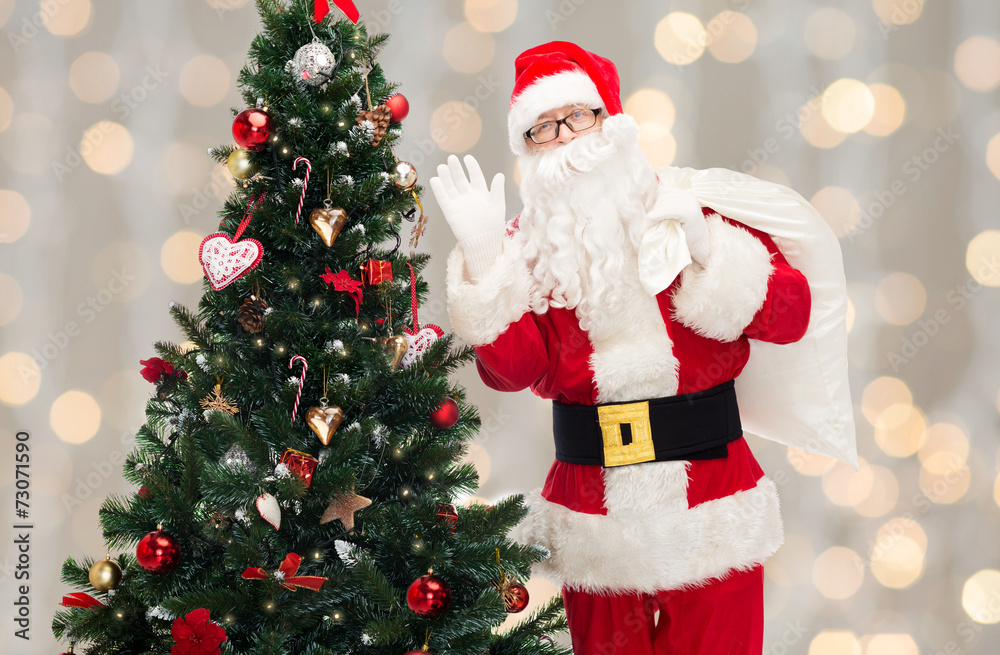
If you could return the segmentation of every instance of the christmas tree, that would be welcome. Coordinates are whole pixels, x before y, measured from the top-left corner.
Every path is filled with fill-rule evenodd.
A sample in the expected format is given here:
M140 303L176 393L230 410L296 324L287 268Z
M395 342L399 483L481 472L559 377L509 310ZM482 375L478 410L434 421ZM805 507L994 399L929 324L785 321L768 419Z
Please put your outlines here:
M369 36L346 1L348 20L325 14L326 1L284 5L275 0L257 0L264 30L254 40L239 80L248 109L235 109L234 145L213 149L212 157L227 164L238 183L222 209L219 230L205 238L199 255L208 280L197 312L173 304L170 311L189 341L183 346L160 342L140 373L157 386L123 475L140 488L134 495L108 497L99 512L109 556L64 563L63 580L77 591L64 597L52 629L81 653L266 654L521 654L566 652L545 635L565 628L558 600L552 601L505 634L497 630L509 612L522 611L528 600L521 582L545 552L513 543L505 535L526 513L521 497L456 510L453 500L478 488L476 469L460 460L480 424L477 414L448 376L475 355L433 326L419 326L417 309L428 288L420 276L429 256L399 253L401 228L413 221L409 245L414 248L424 226L414 169L393 155L407 106L375 61L386 35Z

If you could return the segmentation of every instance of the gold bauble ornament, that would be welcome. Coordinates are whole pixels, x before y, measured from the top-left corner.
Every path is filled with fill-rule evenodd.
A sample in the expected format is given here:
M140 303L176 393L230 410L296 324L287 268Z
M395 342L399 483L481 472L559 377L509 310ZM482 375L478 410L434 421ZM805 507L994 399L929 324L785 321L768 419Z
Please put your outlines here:
M403 335L394 335L392 336L379 338L379 342L390 362L393 371L398 370L401 362L408 349L408 343Z
M241 179L246 179L253 176L258 171L259 167L250 160L250 155L247 150L240 148L232 152L228 159L227 164L228 169L234 178Z
M99 561L94 563L89 572L89 580L93 587L100 591L109 591L117 588L121 582L122 578L122 571L119 565L108 557L104 560Z
M309 217L309 221L314 230L318 233L326 246L331 247L341 231L348 221L348 217L345 211L341 208L336 208L330 207L330 201L326 200L324 208L319 208L312 211Z
M325 402L321 399L321 407L314 407L309 409L306 414L306 423L319 439L324 446L329 445L333 435L337 430L342 422L344 417L343 411L338 406L327 407Z
M397 161L390 175L393 182L399 187L403 189L410 189L417 183L417 172L413 165L404 161Z

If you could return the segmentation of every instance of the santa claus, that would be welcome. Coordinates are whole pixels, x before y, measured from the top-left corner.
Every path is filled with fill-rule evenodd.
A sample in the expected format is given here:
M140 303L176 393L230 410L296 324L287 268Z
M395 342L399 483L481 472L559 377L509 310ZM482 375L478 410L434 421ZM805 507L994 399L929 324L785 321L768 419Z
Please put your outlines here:
M534 572L561 585L575 654L761 654L763 638L763 563L783 542L777 490L752 455L742 432L750 423L768 438L853 461L853 426L846 387L843 273L837 241L809 205L791 190L719 169L652 169L639 148L637 123L622 111L617 71L611 62L569 43L555 41L519 55L509 117L510 146L520 156L522 213L506 224L503 174L488 185L474 157L465 157L468 175L454 155L429 183L459 243L448 260L448 299L453 331L476 348L478 372L489 387L501 391L531 390L552 403L556 459L541 490L528 499L532 510L515 535L519 541L544 547L550 555ZM735 382L760 347L766 352L747 396ZM785 361L777 352L807 341Z

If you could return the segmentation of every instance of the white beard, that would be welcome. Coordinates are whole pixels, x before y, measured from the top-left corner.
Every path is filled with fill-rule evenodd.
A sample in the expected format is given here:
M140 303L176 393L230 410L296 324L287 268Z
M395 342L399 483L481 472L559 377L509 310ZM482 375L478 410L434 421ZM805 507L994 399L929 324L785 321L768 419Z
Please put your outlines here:
M520 161L522 177L521 194L524 206L514 238L520 241L542 298L532 309L541 314L550 306L575 309L582 329L587 330L615 315L630 294L622 291L634 289L638 276L637 255L642 236L648 228L645 214L656 198L657 184L655 174L638 146L638 132L629 116L615 116L615 128L579 137L567 144L537 155L523 155Z

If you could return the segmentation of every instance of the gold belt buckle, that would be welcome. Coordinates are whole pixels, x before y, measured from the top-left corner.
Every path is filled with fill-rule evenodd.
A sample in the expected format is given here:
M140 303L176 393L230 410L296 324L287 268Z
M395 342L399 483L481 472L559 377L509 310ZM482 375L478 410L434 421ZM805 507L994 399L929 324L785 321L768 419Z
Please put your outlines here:
M636 403L598 406L598 417L602 432L604 447L604 467L612 467L651 461L655 461L655 450L652 440L648 401ZM631 443L624 445L621 428L621 424L628 424L631 429Z

